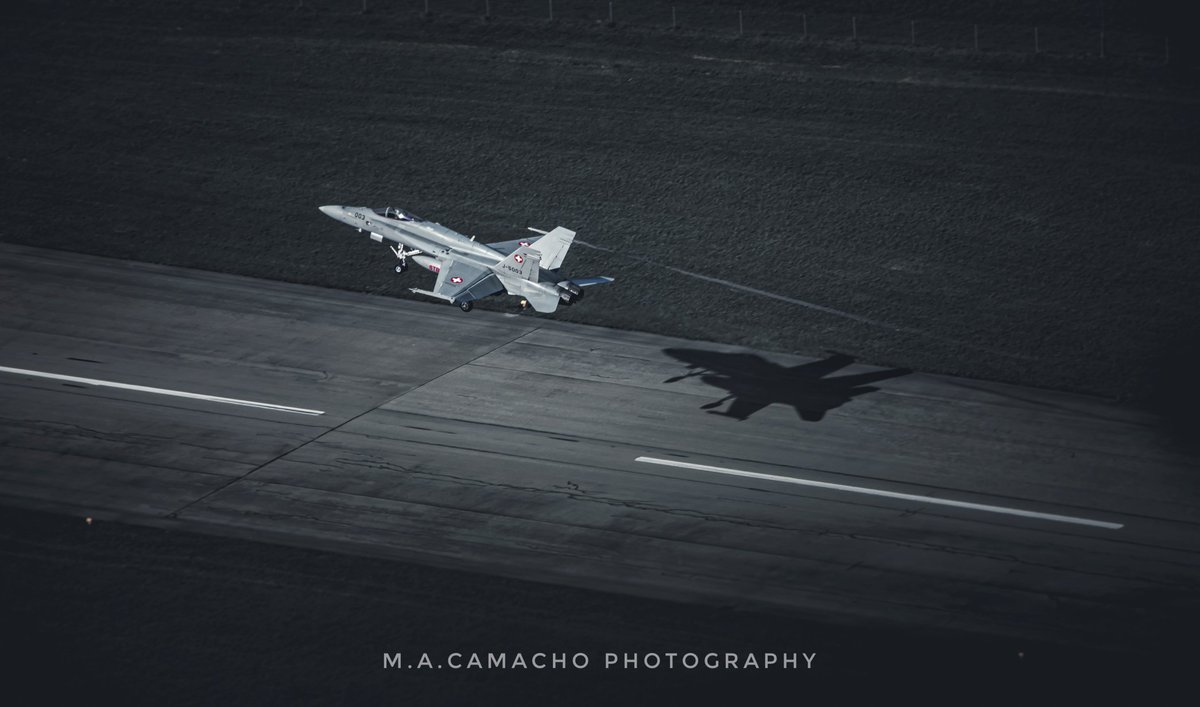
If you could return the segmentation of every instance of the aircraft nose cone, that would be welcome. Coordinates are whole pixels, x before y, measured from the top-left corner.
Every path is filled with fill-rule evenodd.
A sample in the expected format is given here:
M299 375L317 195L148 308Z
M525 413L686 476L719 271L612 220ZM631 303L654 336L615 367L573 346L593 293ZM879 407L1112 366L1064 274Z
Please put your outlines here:
M335 205L327 205L325 206L320 206L319 209L320 211L328 216L333 217L337 217L342 207Z

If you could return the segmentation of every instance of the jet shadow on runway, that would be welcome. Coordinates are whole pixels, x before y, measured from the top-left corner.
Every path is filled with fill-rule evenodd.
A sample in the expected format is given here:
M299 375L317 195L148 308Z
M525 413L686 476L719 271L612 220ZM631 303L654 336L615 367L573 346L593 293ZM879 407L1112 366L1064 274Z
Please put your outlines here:
M724 398L701 406L705 411L743 421L767 406L777 403L793 406L802 420L813 422L821 421L827 412L848 402L855 397L878 390L870 384L912 373L907 369L891 369L826 378L854 362L854 358L844 354L835 354L826 359L790 367L778 365L754 354L727 353L690 349L669 348L664 352L687 365L690 372L667 379L664 383L672 383L697 376L705 383L724 390L728 393ZM731 400L727 409L723 411L714 409Z

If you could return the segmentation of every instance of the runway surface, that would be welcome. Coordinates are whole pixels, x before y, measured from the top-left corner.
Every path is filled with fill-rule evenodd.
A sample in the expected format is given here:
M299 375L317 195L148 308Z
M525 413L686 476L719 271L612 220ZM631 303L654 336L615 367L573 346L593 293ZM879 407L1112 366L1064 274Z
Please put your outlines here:
M1191 616L1200 574L1195 461L1162 447L1154 419L1137 411L1081 396L851 364L838 354L817 360L564 323L531 315L473 312L340 291L0 244L0 501L6 504L365 554L445 567L665 599L754 609L858 625L946 630L1125 649L1147 645ZM604 307L602 292L576 306Z

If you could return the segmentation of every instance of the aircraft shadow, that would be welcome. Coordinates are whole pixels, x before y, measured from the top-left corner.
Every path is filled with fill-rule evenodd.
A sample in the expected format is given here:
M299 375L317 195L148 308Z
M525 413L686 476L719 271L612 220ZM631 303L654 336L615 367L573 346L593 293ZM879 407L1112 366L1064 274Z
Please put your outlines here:
M826 413L862 395L879 390L871 384L912 373L907 369L889 369L866 373L827 377L854 362L853 358L844 354L835 354L825 359L791 367L775 364L755 354L725 353L692 349L668 348L663 352L688 365L687 373L667 379L664 384L697 377L706 384L725 390L727 395L719 400L700 406L707 412L743 421L759 411L773 404L783 404L793 407L802 420L813 422L821 421ZM727 402L726 410L717 410Z

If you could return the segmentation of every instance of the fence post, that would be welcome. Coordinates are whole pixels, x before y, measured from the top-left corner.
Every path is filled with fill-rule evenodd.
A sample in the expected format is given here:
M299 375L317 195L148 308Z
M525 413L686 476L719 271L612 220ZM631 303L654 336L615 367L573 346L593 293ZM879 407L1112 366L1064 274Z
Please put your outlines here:
M1039 28L1035 25L1034 31L1035 49L1035 53L1040 53Z
M806 13L802 14L803 22L803 33L804 39L807 39L808 34L807 27L807 17Z
M673 30L677 29L676 7L672 5L672 20L671 29Z
M608 23L610 26L614 24L613 15L613 2L609 1L608 6L609 12Z
M857 33L856 16L852 16L852 30L853 40L857 42Z
M548 0L548 14L549 20L553 21L553 0Z
M915 20L910 20L910 35L911 39L910 41L911 45L915 46Z
M739 36L744 35L743 12L739 8L738 13L739 30L738 32Z
M1169 65L1169 35L1164 38L1164 65Z
M491 17L490 8L490 0L485 0L485 12L484 19L488 19Z
M429 0L425 0L425 16L429 17L430 13L429 4Z
M1100 58L1105 58L1105 32L1102 30L1100 33Z
M974 49L977 53L979 50L979 39L978 26L976 23L974 26Z

